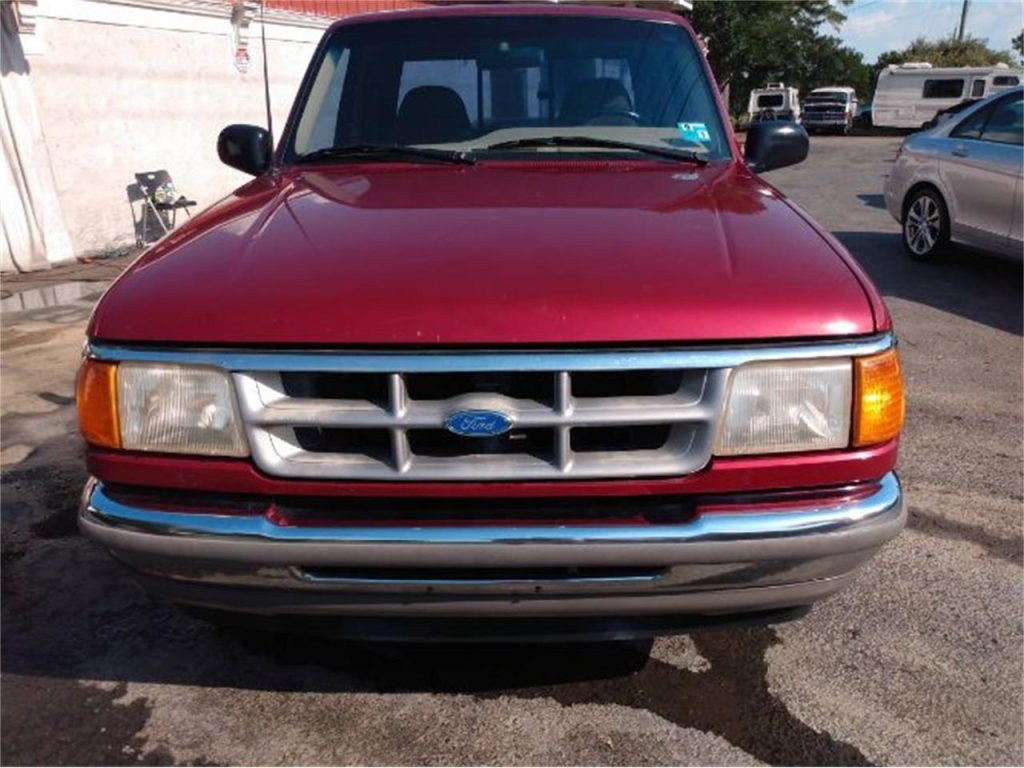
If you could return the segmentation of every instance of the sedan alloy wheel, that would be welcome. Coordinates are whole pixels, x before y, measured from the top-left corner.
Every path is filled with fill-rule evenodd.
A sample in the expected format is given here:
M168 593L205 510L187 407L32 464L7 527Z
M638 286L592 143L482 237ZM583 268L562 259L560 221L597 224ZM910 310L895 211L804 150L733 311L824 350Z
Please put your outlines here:
M917 258L927 258L937 255L944 247L948 239L948 221L944 204L933 192L925 190L918 193L911 202L904 217L903 230L904 243L911 255Z

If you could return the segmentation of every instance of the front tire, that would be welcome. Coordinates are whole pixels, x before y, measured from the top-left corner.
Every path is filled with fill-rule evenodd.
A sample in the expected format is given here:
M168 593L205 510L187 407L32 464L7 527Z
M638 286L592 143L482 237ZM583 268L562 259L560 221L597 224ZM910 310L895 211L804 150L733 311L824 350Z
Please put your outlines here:
M903 220L903 245L912 258L925 261L935 259L943 255L948 248L950 237L950 224L948 210L942 198L935 189L923 188L914 193L905 206Z

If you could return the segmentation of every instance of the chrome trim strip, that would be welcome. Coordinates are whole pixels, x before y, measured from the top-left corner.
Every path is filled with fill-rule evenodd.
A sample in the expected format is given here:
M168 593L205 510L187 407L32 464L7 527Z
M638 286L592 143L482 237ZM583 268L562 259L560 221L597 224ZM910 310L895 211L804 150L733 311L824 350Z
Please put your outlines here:
M895 345L893 334L886 333L868 337L839 341L710 347L682 347L674 349L531 351L495 351L491 350L396 352L363 352L316 350L290 352L200 348L162 348L125 346L96 342L89 343L89 355L98 360L212 365L231 371L309 371L367 373L437 373L491 371L583 371L629 369L693 368L730 368L750 362L860 356L879 353Z
M379 588L386 587L423 587L427 586L441 588L468 589L484 587L499 587L523 585L548 585L563 589L577 586L631 584L642 584L647 585L665 580L666 574L631 576L579 577L552 579L509 578L505 579L490 578L486 579L392 578L350 577L330 577L313 575L299 568L293 568L292 571L297 579L314 584L337 586L350 586Z
M335 587L313 590L271 588L235 587L161 577L145 578L145 585L175 602L253 614L282 615L343 616L356 618L411 618L442 621L454 618L515 618L546 619L601 618L613 620L617 637L629 636L632 618L639 617L729 614L787 608L814 603L849 585L855 573L847 571L816 579L773 585L708 586L699 590L653 589L640 585L630 586L592 585L574 592L552 594L547 588L539 595L529 588L506 585L490 593L462 592L442 594L435 590L405 588L393 593L372 591L346 592ZM409 639L409 627L385 633L384 637ZM540 630L548 638L559 637Z
M496 549L526 545L565 545L573 547L592 545L678 544L743 544L761 547L773 540L788 540L839 532L861 523L903 512L902 491L896 474L889 472L878 483L877 489L866 496L831 504L774 508L769 512L746 511L706 514L684 524L640 526L557 525L545 526L417 527L287 527L275 524L263 516L220 515L152 510L124 504L112 499L97 481L86 492L81 513L84 522L100 528L134 532L171 540L209 540L275 544L285 563L298 557L289 544L332 544L350 553L354 547L372 550L379 545L410 545L424 551L434 547L456 548L482 546Z

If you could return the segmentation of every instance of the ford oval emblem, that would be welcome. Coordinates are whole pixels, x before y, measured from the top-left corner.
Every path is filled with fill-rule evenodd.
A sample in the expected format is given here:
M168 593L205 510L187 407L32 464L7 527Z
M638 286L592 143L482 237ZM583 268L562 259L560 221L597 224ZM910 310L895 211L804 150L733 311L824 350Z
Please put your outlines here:
M468 410L453 413L446 418L445 426L451 432L460 436L473 437L490 437L505 433L513 426L510 418L501 412L486 410Z

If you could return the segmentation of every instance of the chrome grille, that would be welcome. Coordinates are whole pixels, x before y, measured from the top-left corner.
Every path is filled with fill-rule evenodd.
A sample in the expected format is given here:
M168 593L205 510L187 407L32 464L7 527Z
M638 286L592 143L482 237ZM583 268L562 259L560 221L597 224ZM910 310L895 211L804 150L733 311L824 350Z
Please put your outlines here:
M687 474L702 468L709 460L728 370L704 368L629 368L570 370L530 370L523 365L529 356L508 356L516 370L502 370L493 363L474 371L471 355L464 355L457 370L340 371L333 367L328 370L245 371L234 374L254 460L265 473L284 477L333 479L491 481L496 480L610 478ZM485 437L464 437L446 430L446 419L455 411L496 410L509 417L513 427L504 434Z
M803 115L805 120L845 120L847 111L843 108L827 107L805 107Z

